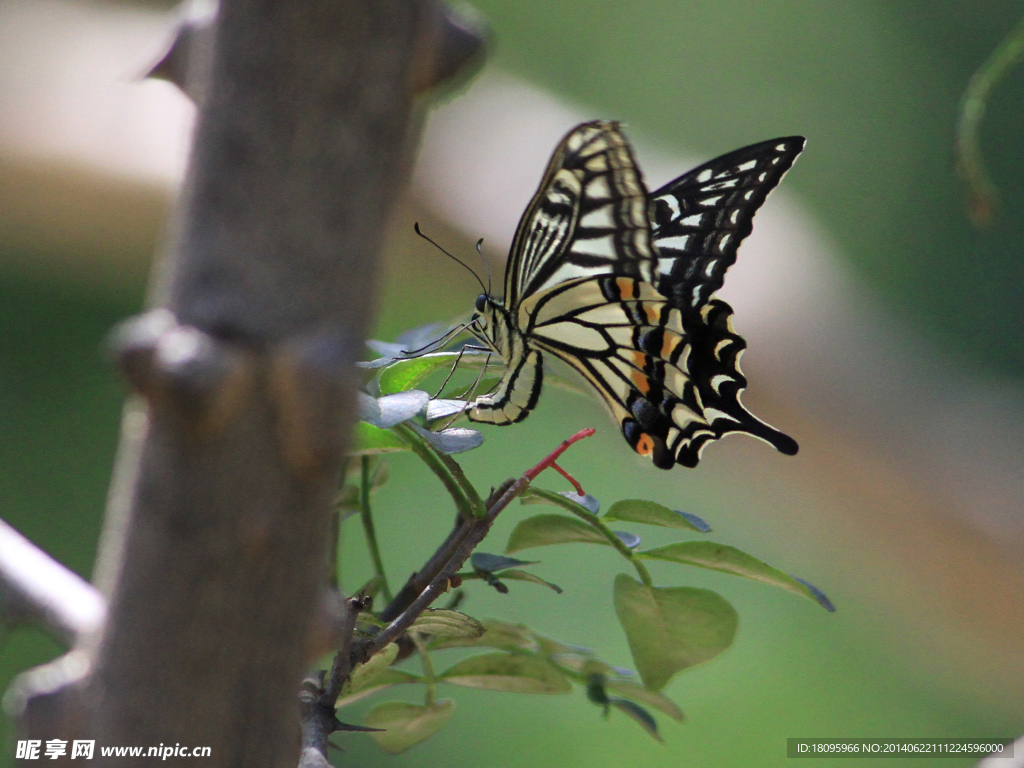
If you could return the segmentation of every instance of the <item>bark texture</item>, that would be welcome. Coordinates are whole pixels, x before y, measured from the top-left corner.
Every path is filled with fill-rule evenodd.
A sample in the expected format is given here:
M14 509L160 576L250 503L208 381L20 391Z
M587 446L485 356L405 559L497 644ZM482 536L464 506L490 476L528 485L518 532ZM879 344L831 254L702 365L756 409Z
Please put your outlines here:
M183 197L147 315L128 323L118 334L118 359L138 395L126 412L121 450L96 574L108 601L108 621L70 656L79 663L53 666L48 690L30 681L24 691L24 725L30 738L95 739L98 746L209 746L208 766L295 766L299 760L298 695L303 674L315 653L326 582L328 519L354 398L351 371L371 315L376 251L410 162L414 74L430 67L437 8L423 0L222 0L214 31L212 56ZM142 759L132 765L164 764L159 758Z

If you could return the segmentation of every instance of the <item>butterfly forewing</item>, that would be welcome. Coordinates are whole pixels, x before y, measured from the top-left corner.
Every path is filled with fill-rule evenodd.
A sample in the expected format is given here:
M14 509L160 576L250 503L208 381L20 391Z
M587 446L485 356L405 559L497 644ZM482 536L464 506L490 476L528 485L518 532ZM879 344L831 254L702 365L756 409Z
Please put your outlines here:
M579 126L564 137L553 154L538 190L524 213L517 230L506 271L504 304L513 311L524 297L568 279L612 272L652 280L655 266L647 208L647 193L629 146L616 122L596 121Z
M696 314L722 285L726 270L735 262L738 246L750 234L754 215L803 149L805 141L802 137L785 137L745 147L715 159L681 176L650 195L650 211L653 230L652 238L659 252L656 284L659 290L687 315Z

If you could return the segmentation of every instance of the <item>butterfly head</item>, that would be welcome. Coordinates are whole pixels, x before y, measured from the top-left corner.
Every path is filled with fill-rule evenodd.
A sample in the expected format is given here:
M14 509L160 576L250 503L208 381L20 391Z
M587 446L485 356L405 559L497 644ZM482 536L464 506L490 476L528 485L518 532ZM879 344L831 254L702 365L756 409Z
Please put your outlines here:
M500 354L505 355L504 343L506 334L502 333L506 324L503 320L506 314L505 310L500 301L486 293L478 295L475 304L475 312L469 324L469 328L474 335L494 350Z

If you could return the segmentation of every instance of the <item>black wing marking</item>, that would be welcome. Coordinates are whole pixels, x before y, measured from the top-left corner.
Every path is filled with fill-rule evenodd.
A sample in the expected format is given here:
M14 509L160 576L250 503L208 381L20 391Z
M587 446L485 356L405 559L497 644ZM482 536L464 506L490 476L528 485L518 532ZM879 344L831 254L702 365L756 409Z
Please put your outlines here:
M691 348L687 368L691 379L698 392L704 417L710 425L711 434L702 433L687 444L680 447L675 460L687 467L696 466L705 443L732 433L745 433L765 441L785 455L796 455L799 446L793 439L754 416L740 401L741 394L748 383L740 368L740 358L746 347L746 341L734 331L731 320L733 311L727 303L719 299L714 299L702 308L698 316L684 319L683 323Z
M687 316L696 315L723 283L725 272L735 262L738 245L751 233L753 216L793 163L805 145L804 137L794 136L758 143L721 156L686 173L650 195L650 215L652 223L652 238L659 252L656 288Z
M519 223L506 268L504 305L513 313L525 297L565 280L599 274L613 273L653 280L655 263L647 207L647 192L628 143L615 122L596 121L578 126L564 137L553 154L539 187Z

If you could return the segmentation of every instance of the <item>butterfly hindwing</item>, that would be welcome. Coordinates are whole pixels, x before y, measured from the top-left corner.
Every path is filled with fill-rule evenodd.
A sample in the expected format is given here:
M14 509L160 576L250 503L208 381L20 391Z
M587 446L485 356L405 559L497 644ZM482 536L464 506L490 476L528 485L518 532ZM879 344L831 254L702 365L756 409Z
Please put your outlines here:
M629 444L641 455L649 456L660 468L669 468L685 455L693 442L715 438L714 430L703 415L699 394L687 369L692 349L683 327L681 313L670 305L650 284L638 279L618 276L578 279L561 283L524 302L520 310L521 322L528 323L528 335L533 343L570 364L597 389L619 423Z
M578 126L564 137L553 154L540 185L519 223L506 270L504 305L514 311L522 299L544 288L572 278L612 272L653 280L654 259L647 208L647 192L628 143L615 122L596 121Z
M740 368L740 358L746 347L746 341L735 332L731 322L732 308L721 299L714 299L702 308L698 316L684 319L687 338L692 348L688 360L688 372L700 398L702 413L709 424L712 434L699 436L677 455L677 461L686 466L696 466L705 443L731 433L742 432L766 441L785 455L795 455L799 448L793 439L762 421L747 410L740 401L740 395L748 383Z
M724 155L694 169L650 194L650 213L653 230L652 238L659 252L657 288L687 315L697 314L723 284L725 272L735 262L738 246L752 230L753 216L793 163L804 147L805 141L802 137L785 137L749 146Z

